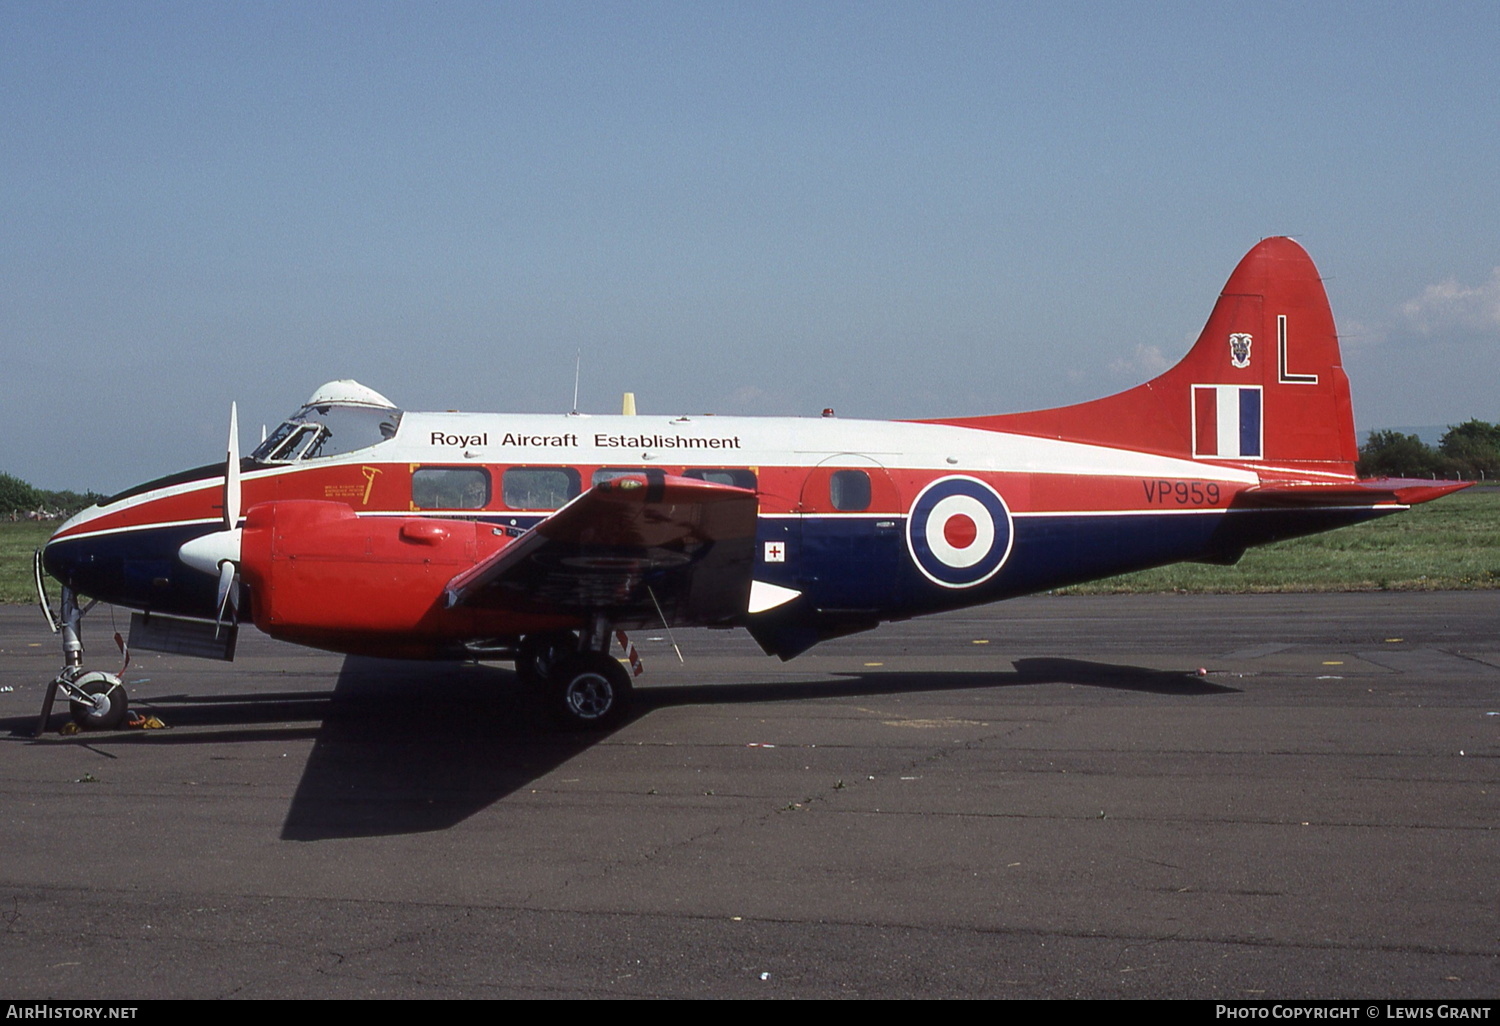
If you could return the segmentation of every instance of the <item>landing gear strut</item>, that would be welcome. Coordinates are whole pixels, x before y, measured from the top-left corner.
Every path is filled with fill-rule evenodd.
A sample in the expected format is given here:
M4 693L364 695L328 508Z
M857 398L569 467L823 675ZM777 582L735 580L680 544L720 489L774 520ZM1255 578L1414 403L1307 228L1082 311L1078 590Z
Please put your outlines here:
M72 721L83 730L113 730L123 725L128 709L128 697L119 676L99 671L86 671L83 665L83 646L81 642L81 620L96 602L80 607L76 593L65 585L62 592L61 620L55 619L46 595L38 550L34 564L35 581L41 606L54 632L62 635L64 667L47 687L35 734L39 738L45 734L58 691L68 695Z
M521 641L515 658L515 669L522 682L529 687L540 687L550 679L560 664L579 651L579 640L576 633L569 631L558 631L546 633L527 635Z

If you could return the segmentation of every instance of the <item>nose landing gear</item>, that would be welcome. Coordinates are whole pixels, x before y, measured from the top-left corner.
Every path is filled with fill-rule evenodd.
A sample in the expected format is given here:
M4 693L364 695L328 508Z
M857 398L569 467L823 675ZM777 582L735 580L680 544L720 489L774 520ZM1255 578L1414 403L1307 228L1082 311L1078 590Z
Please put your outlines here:
M70 587L63 587L60 619L54 616L45 589L39 549L34 559L34 573L39 602L53 631L62 635L64 667L48 685L34 737L45 735L57 695L60 690L68 697L70 714L74 723L82 730L115 730L123 724L128 711L128 696L119 677L102 671L86 671L83 665L83 647L81 641L81 620L94 605L95 600L80 608L76 595Z

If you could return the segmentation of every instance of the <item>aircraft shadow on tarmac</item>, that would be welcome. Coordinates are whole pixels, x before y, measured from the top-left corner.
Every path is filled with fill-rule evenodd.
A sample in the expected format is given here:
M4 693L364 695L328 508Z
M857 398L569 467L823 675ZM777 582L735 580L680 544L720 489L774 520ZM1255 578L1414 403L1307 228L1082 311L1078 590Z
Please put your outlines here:
M283 824L282 839L302 841L426 832L449 828L541 778L610 735L556 730L539 696L518 684L513 671L483 664L398 662L349 656L332 691L192 696L144 696L139 703L182 731L80 735L94 748L120 744L208 744L252 741L312 739L313 747ZM1013 671L860 673L822 681L692 685L637 690L632 719L673 705L731 705L1063 683L1176 696L1212 696L1236 691L1183 672L1056 658L1017 659ZM30 736L35 720L5 722L11 737Z
M282 839L303 841L445 830L546 775L610 735L555 730L538 696L517 684L511 671L473 664L390 663L349 656L283 826ZM819 682L722 684L639 689L632 718L672 705L725 705L1051 683L1068 683L1172 695L1215 695L1234 691L1182 673L1064 659L1024 659L1009 673L872 673Z

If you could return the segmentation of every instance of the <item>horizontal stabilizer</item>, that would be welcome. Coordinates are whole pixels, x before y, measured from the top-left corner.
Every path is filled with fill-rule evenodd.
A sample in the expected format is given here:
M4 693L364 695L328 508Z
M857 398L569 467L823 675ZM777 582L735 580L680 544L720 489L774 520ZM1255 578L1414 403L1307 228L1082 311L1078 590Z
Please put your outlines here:
M1364 506L1375 504L1418 505L1468 487L1472 483L1393 478L1383 478L1345 482L1287 483L1267 484L1247 489L1239 493L1234 503L1235 508L1290 508Z

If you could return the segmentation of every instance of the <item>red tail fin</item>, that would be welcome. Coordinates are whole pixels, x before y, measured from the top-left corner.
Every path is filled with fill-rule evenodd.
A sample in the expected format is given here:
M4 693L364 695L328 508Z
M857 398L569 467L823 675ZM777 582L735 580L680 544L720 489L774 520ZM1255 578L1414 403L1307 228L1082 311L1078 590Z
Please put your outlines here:
M1196 344L1176 366L1143 385L1096 401L1036 412L940 421L946 423L1126 448L1179 457L1243 464L1256 469L1353 478L1357 450L1350 398L1331 311L1317 269L1301 246L1287 237L1264 239L1249 252L1232 273Z

